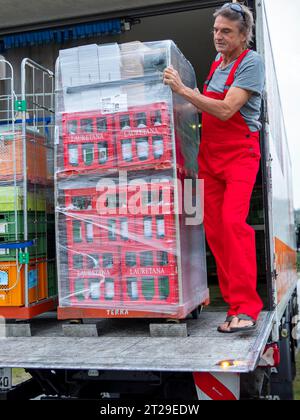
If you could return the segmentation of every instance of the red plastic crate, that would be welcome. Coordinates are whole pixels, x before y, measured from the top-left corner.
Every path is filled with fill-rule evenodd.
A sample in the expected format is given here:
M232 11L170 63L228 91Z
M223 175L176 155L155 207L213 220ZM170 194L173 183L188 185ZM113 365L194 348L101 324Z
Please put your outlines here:
M99 250L101 246L101 230L98 221L99 217L94 215L83 215L79 213L73 212L69 212L66 216L65 224L66 228L67 248L78 251L84 250L95 249ZM65 234L63 232L63 237Z
M120 302L122 297L121 288L121 273L120 250L116 247L110 247L108 248L102 247L99 251L92 249L86 252L77 253L76 251L68 250L68 259L70 294L70 303L75 305L92 306L96 306L106 303Z
M145 306L169 304L178 304L178 277L177 262L175 250L171 248L162 250L144 246L141 244L140 246L123 248L121 254L122 276L122 280L123 302L132 305L140 306L141 305Z
M102 114L98 111L66 113L62 117L63 137L64 169L67 171L83 172L97 171L97 172L110 169L116 167L114 135L114 122L113 115L109 114Z
M157 182L134 185L132 184L128 186L122 186L118 188L117 197L121 209L125 207L130 215L161 215L174 214L174 185L172 181L167 179ZM108 199L107 198L108 208L112 207L109 202L110 192L109 190L107 191ZM122 200L126 203L123 207L122 205ZM114 199L113 192L112 190L112 199Z
M88 188L64 190L65 204L67 210L79 212L83 214L116 215L155 214L172 214L174 211L174 186L172 181L168 179L164 179L159 182L116 187L105 187L105 191L94 188Z
M87 307L97 306L100 307L105 303L112 305L115 303L120 303L121 295L121 287L120 276L114 275L107 277L103 275L96 275L93 277L92 275L88 277L70 277L70 295L69 302L73 305Z
M102 247L98 250L92 248L83 252L79 253L73 250L68 250L68 268L70 273L74 276L93 276L101 271L105 275L111 275L120 274L120 249L117 247Z
M134 243L158 246L164 245L169 246L173 246L176 241L176 228L174 215L138 216L131 215L125 216L101 216L93 214L88 214L84 215L74 212L66 215L66 226L67 248L78 251L94 249L99 250L103 246L121 246Z
M135 216L135 229L136 239L139 244L146 244L154 247L167 246L173 246L176 242L176 232L175 215L149 215L145 216Z
M66 225L67 247L73 250L100 250L104 246L122 246L127 243L131 243L135 241L136 235L136 231L135 216L100 216L96 214L87 214L83 215L79 213L74 212L68 214L66 218Z
M100 193L94 188L76 188L71 189L64 189L64 196L65 206L68 211L72 211L79 212L82 214L97 214L97 200L99 199Z
M115 126L118 167L125 167L139 169L143 169L146 167L157 168L166 167L171 167L173 160L172 136L170 126L170 119L168 107L166 103L162 102L138 107L129 107L127 112L123 112L115 114Z

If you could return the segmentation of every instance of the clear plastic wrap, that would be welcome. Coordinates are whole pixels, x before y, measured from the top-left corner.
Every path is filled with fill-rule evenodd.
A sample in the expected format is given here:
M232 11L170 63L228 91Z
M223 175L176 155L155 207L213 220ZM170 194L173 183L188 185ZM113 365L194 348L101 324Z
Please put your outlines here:
M56 177L57 249L59 265L59 317L167 317L182 318L208 300L204 236L201 216L198 223L186 223L192 216L186 209L198 203L198 213L202 211L197 192L197 157L199 145L199 123L197 110L163 84L162 77L163 71L169 64L177 69L187 86L196 88L194 70L171 40L162 42L94 45L60 51L57 67L56 140Z

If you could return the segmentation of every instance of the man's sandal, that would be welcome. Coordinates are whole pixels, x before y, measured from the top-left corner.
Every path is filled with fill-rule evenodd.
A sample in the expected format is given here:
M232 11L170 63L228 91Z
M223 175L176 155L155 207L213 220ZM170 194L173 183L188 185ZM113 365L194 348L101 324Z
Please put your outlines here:
M253 325L244 327L232 327L231 330L232 333L245 332L250 332L255 330L257 326L257 324L255 320L251 317L247 315L243 314L236 315L240 322L241 321L251 321Z
M219 326L217 330L219 333L226 334L230 334L234 332L230 330L232 329L225 330L220 327L222 326ZM225 323L226 323L230 324L228 326L229 328L231 321L232 323L232 320L238 316L235 315L233 316L227 316L226 321L225 319Z

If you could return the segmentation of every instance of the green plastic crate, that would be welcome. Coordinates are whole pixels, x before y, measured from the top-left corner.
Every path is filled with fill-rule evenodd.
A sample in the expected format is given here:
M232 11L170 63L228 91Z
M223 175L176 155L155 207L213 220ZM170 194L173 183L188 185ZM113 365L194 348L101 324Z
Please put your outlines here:
M0 236L5 235L15 235L16 231L16 218L18 225L18 234L24 234L24 213L21 211L17 212L17 218L15 212L4 212L0 211ZM46 218L46 212L37 212L29 211L27 214L28 221L27 225L29 234L40 233L46 233L47 229Z
M47 238L46 234L37 234L39 235L32 234L28 234L28 240L36 239L36 245L28 248L29 256L30 259L35 258L46 258L47 254ZM16 260L17 250L13 249L7 249L3 248L5 249L0 249L0 261L12 261ZM20 241L24 241L24 235L18 235L17 241L15 235L0 235L0 243Z
M47 264L48 285L48 297L50 297L57 296L58 292L57 278L56 267L56 262L54 261L49 261Z
M2 212L17 211L22 211L23 209L24 198L23 189L20 187L0 187L0 208ZM46 199L42 194L38 193L28 192L27 195L27 211L46 211Z

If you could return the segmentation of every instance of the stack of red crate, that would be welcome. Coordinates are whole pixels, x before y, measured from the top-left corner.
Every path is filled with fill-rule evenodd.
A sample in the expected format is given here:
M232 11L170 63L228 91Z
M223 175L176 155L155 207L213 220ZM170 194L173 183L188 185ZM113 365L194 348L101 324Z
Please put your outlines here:
M67 241L70 294L72 303L81 304L92 306L110 300L116 302L124 302L137 301L130 299L128 284L133 282L132 271L134 266L137 292L137 300L139 304L148 305L156 303L168 303L177 301L177 276L175 219L173 206L174 190L172 182L168 179L163 179L159 182L140 185L127 185L97 190L97 186L90 188L65 189L65 200L66 236ZM150 288L152 283L155 290L150 297L145 297L145 286L147 282ZM135 266L128 265L128 256L135 256Z
M64 188L64 195L67 259L70 299L71 306L100 307L107 301L111 304L124 303L131 308L136 305L148 307L152 305L178 303L178 280L176 250L176 230L174 210L174 184L171 178L163 178L162 172L152 170L171 168L173 160L172 140L170 126L171 122L167 104L162 102L138 107L130 107L127 112L121 112L113 114L102 114L98 111L70 113L63 114L63 138L64 170L66 174L87 175L91 173L100 175L104 185L102 189L94 183L92 187L81 187L79 182L75 187ZM145 183L134 184L129 174L130 182L113 186L106 185L104 175L120 169L134 171L147 170Z
M63 134L64 169L66 172L73 171L81 174L92 171L97 172L107 171L108 169L116 167L116 163L114 133L114 122L113 115L109 114L102 114L98 111L88 112L65 113L62 120Z
M128 111L111 114L104 114L98 111L67 113L63 114L62 123L63 137L64 173L73 172L79 174L92 173L104 173L118 168L122 169L139 170L147 168L160 168L171 167L173 159L172 142L170 126L170 118L167 104L163 102L137 107L129 107Z
M156 103L154 104L136 107L130 107L127 112L121 112L115 115L115 123L117 158L119 168L131 168L144 170L146 168L152 168L171 167L173 160L171 131L170 128L170 119L167 103Z
M92 189L85 189L82 191L78 189L65 190L65 195L67 207L65 212L66 230L67 252L67 261L69 277L70 303L76 306L98 306L105 302L120 302L121 294L121 268L119 244L115 239L107 240L105 236L105 230L102 225L106 222L106 219L98 215L95 209L90 208L89 206L85 207L88 201L84 201L88 196ZM78 205L67 206L68 200Z
M159 182L128 186L108 187L103 191L97 191L97 187L89 188L66 189L65 194L67 237L68 244L72 246L78 243L85 247L101 244L122 246L127 243L143 243L155 246L165 245L172 246L176 241L174 207L173 201L174 197L174 191L171 180L165 179Z
M127 208L122 210L126 212L127 220L134 220L132 233L129 223L128 241L121 246L122 300L129 307L134 307L138 305L145 308L157 305L178 303L178 279L176 249L176 237L174 207L174 185L172 180L162 178L156 182L148 182L137 185L120 186L117 193L119 209L122 209L122 203L127 203ZM107 198L112 194L108 189ZM110 205L110 210L114 207Z
M133 247L128 247L121 252L122 275L122 285L123 299L129 306L133 306L137 303L145 307L160 304L174 304L178 303L178 281L177 260L174 248L165 248L162 250L158 248L140 245Z
M96 247L85 250L79 248L80 252L75 247L69 250L68 257L69 280L70 286L70 300L73 305L98 306L106 302L110 302L119 303L121 295L121 283L120 260L119 249L112 247Z

